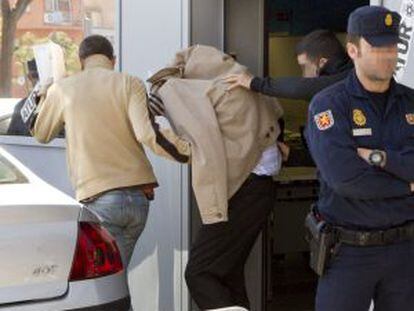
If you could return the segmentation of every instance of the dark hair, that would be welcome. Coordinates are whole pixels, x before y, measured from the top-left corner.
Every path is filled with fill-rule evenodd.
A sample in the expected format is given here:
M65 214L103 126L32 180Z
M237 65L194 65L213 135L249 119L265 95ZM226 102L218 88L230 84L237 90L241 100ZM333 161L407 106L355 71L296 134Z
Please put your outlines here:
M346 57L346 53L344 48L340 41L337 38L334 33L328 30L316 30L306 35L296 46L296 55L306 54L309 59L313 61L318 61L321 57L329 59L336 58L342 58Z
M108 39L103 36L99 35L92 35L85 38L81 43L79 49L79 59L85 59L92 55L97 54L101 54L107 57L112 60L114 57L114 52L113 47L111 43Z
M27 72L28 76L29 76L33 79L34 79L38 80L39 78L38 70L37 65L35 59L30 59L32 60L27 61Z
M357 46L358 47L359 47L361 38L363 37L359 35L354 35L348 34L346 40L349 43L351 43Z

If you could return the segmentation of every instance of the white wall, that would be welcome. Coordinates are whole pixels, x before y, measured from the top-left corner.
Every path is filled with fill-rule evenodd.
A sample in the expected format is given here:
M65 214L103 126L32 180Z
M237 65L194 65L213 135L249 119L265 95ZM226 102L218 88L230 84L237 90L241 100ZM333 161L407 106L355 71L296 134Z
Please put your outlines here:
M147 226L140 238L131 262L129 275L133 306L134 310L153 311L174 311L188 310L188 294L183 276L188 250L188 211L189 207L188 198L188 168L184 166L150 155L160 186L156 193L156 199L151 205ZM122 15L121 32L121 70L140 77L146 79L149 71L153 72L168 62L176 51L188 46L189 38L189 0L123 0L121 8Z
M378 0L376 1L371 1L371 5L382 5L394 11L399 11L400 9L401 4L401 0Z
M414 89L414 51L413 47L414 43L414 17L405 17L406 4L414 4L414 1L410 0L373 0L370 5L383 5L388 8L394 11L400 12L403 16L402 24L400 32L400 37L402 41L399 45L399 58L396 77L397 81Z

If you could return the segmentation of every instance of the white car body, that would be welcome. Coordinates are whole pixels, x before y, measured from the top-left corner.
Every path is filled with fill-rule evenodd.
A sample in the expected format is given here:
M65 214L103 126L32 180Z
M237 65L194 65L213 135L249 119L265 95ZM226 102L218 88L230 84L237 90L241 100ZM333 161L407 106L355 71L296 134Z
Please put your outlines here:
M129 310L129 296L126 281L126 274L124 269L116 273L89 279L71 281L70 277L78 241L80 223L98 223L98 218L70 197L51 186L36 176L13 157L0 147L0 310L21 311L36 311L83 310L93 311L116 310ZM4 169L6 164L15 168L14 173Z
M0 98L0 135L2 135L6 134L11 121L12 116L16 105L21 99L17 98Z

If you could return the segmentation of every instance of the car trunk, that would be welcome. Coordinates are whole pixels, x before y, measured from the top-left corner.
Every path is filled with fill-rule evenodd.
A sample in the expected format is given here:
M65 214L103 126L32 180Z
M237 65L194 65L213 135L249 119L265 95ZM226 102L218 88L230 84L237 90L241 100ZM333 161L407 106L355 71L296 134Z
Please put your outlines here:
M19 185L0 185L1 193L8 195L0 197L0 304L9 304L32 300L52 299L63 295L67 292L70 273L77 240L78 222L80 206L61 193L50 187L38 186L31 184L21 184Z

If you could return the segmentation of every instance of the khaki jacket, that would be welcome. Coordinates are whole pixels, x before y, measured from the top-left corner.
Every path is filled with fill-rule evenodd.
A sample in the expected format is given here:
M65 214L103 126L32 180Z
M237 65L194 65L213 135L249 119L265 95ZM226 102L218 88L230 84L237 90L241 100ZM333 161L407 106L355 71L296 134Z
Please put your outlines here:
M152 96L156 98L155 109L159 111L164 110L177 132L192 142L192 184L203 223L209 224L228 220L227 207L228 201L237 191L257 164L264 149L275 143L280 131L277 121L283 114L281 107L275 99L239 88L231 92L226 92L226 86L220 79L230 73L246 73L246 68L237 63L229 56L212 47L202 46L193 46L177 54L170 67L161 70L148 80L152 83Z
M138 79L129 75L112 71L109 59L102 55L93 55L85 60L85 68L82 72L59 81L50 87L38 107L38 115L33 130L33 135L40 143L46 143L50 141L64 128L66 133L67 159L71 180L76 191L76 196L78 200L86 199L105 191L117 188L140 185L155 184L156 180L150 163L146 155L142 144L146 145L155 153L173 160L184 162L188 162L190 151L189 143L174 134L171 129L160 129L148 111L146 89L142 82Z

